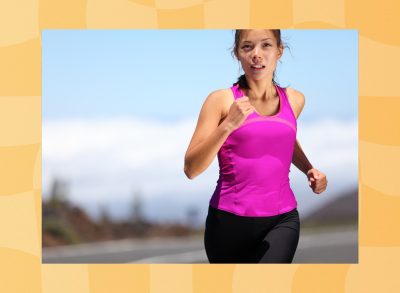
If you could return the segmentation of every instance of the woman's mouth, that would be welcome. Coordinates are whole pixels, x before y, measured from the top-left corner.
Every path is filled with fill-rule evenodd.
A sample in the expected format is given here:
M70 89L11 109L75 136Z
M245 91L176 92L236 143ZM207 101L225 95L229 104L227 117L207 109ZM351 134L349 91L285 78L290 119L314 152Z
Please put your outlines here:
M263 65L259 64L257 65L253 65L249 66L252 67L250 68L256 71L264 69L266 67Z

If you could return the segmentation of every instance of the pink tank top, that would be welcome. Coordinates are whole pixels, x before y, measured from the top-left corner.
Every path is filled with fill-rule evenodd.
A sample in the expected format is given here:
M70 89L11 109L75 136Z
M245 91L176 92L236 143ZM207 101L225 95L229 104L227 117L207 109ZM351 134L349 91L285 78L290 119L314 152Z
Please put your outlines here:
M276 85L277 92L280 98L279 111L276 115L264 116L254 112L249 115L240 127L233 131L228 137L218 152L219 172L219 177L216 188L209 203L212 207L242 216L261 217L278 215L292 210L297 207L297 202L289 183L289 173L296 139L297 123L284 89ZM231 87L235 100L244 95L238 84Z

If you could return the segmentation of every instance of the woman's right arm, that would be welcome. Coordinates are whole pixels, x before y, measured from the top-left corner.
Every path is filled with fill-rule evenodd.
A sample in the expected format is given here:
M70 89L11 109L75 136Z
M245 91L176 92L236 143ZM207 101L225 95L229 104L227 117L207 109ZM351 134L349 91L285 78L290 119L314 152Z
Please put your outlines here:
M231 132L241 125L247 116L251 113L253 109L248 101L247 97L239 98L231 105L227 116L223 122L219 124L222 117L223 109L225 102L224 91L220 90L212 93L207 97L200 112L196 128L185 155L184 172L189 179L193 179L204 171L211 163L221 147Z

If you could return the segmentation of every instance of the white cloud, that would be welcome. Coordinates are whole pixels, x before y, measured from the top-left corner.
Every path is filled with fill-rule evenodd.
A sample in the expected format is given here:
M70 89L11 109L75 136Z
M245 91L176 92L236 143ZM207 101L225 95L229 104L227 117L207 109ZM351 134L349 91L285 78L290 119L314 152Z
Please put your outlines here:
M132 118L114 118L116 119L43 121L43 188L46 196L52 179L56 176L66 179L70 184L70 200L93 207L97 203L128 202L131 198L134 191L139 189L143 195L148 214L157 217L184 217L185 208L190 205L200 205L199 210L204 214L207 208L207 204L216 184L218 173L218 166L216 158L210 168L194 180L188 180L183 173L184 154L194 130L196 121L191 120L168 123ZM329 120L325 120L307 124L299 124L298 137L306 154L315 166L328 175L332 193L344 187L357 184L357 123ZM304 195L309 193L306 178L292 167L291 182L299 203L303 202L305 210L320 204L324 200L314 201ZM177 209L165 210L167 204L176 206Z

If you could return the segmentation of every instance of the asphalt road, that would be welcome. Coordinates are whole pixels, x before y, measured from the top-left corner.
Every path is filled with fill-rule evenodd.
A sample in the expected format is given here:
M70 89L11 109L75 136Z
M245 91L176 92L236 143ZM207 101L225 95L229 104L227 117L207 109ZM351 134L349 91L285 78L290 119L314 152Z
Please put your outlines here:
M91 244L82 244L78 245L43 249L43 263L208 263L203 243L203 237L196 236L187 238L162 238L147 240L126 240L114 241ZM358 263L358 234L357 227L336 227L322 232L312 233L309 231L302 231L293 263Z

